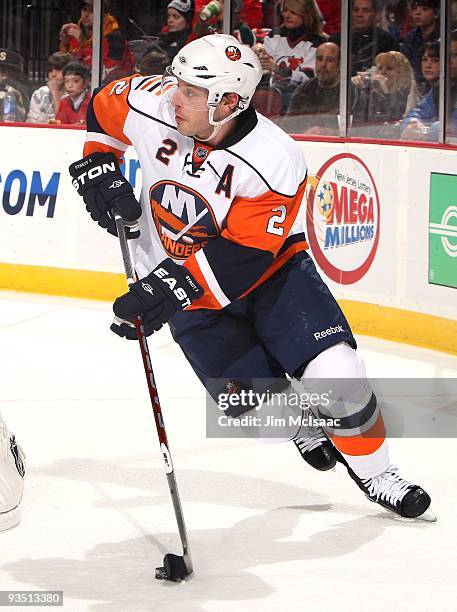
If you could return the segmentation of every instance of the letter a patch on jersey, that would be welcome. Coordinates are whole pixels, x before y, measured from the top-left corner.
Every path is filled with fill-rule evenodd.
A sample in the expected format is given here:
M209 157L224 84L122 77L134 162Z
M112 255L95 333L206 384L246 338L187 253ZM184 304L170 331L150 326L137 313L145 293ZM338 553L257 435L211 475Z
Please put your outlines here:
M204 198L196 191L172 181L160 181L151 187L149 192L152 214L156 229L165 250L170 257L176 259L186 259L206 245L209 240L218 236L219 230L212 208Z

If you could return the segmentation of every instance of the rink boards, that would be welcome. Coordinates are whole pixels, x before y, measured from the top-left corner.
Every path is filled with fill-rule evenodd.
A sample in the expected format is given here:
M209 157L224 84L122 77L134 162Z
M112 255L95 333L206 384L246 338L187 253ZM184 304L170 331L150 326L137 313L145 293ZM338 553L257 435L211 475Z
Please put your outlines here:
M309 180L301 212L306 221L308 241L319 270L340 301L357 332L457 353L457 202L456 152L448 147L420 147L357 141L320 142L307 139L299 142L308 164ZM2 154L0 163L1 231L0 256L0 288L99 299L110 299L124 290L125 284L117 241L98 228L90 219L72 186L67 170L69 164L81 157L84 131L66 129L10 127L1 126ZM125 174L138 193L141 186L141 173L133 149L126 153Z

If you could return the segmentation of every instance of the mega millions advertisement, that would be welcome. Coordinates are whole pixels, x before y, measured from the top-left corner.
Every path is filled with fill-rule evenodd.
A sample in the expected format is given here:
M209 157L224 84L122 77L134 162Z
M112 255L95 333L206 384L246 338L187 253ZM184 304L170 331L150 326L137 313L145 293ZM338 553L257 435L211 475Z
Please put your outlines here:
M343 153L329 158L309 179L308 183L306 216L307 236L314 258L321 269L334 282L344 285L357 283L368 273L377 255L381 228L381 205L377 185L369 168L361 158L349 153Z

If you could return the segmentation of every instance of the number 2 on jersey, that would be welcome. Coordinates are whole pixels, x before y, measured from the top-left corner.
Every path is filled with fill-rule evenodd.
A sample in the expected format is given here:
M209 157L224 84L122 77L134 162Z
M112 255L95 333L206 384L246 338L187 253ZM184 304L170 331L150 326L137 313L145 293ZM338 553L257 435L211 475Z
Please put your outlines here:
M271 216L268 222L267 227L267 232L276 235L283 236L284 232L284 228L279 225L284 222L286 217L286 206L282 205L275 208L271 212L278 213Z

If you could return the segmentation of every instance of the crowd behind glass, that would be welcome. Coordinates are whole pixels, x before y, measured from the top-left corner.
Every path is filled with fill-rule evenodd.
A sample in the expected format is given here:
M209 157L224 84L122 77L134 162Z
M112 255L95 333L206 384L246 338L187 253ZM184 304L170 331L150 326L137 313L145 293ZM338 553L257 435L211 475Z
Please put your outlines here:
M439 141L440 75L440 0L351 0L349 4L347 87L346 91L347 135L360 137L404 140ZM231 0L231 31L241 43L253 47L262 63L263 76L253 100L254 106L290 133L335 136L340 134L340 96L343 90L340 76L341 18L341 0ZM39 124L83 125L91 91L92 46L94 15L93 0L85 0L78 5L73 2L48 3L48 12L41 17L55 26L38 52L25 44L33 39L33 20L27 12L34 3L25 5L7 24L11 30L21 21L21 35L15 37L3 26L0 40L0 119L2 123L20 122ZM183 45L199 36L224 30L224 0L186 0L127 2L105 0L103 4L102 67L102 84L136 73L144 75L161 74ZM456 88L457 76L457 1L450 0L445 25L448 36L446 137L450 139L457 134ZM49 56L39 57L43 49L49 49ZM46 17L48 13L55 15L52 22Z

